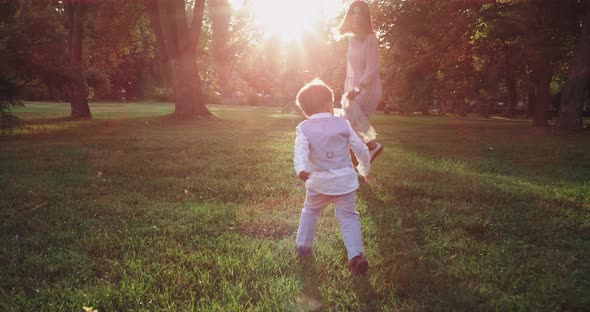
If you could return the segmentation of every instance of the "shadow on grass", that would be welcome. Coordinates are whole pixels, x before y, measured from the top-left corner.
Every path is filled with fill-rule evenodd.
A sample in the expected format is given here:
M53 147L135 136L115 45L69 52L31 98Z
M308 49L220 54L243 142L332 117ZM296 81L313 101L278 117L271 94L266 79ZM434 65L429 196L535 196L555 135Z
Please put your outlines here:
M91 118L76 118L69 116L66 116L62 117L41 118L29 119L25 119L21 122L23 126L32 125L51 125L63 123L67 122L84 121L89 121L93 119Z
M507 176L519 177L537 183L557 184L563 181L579 184L585 182L590 174L590 150L587 146L588 137L586 133L560 132L545 128L537 128L526 124L493 120L486 122L463 119L420 119L416 120L404 119L399 122L403 127L395 140L391 137L383 139L385 146L394 149L403 149L402 157L412 157L414 153L422 162L437 166L450 162L464 165L479 173L489 173ZM416 131L407 131L414 127Z
M403 167L404 174L397 173L374 187L362 184L358 197L366 202L368 215L375 224L375 244L382 261L385 283L393 288L397 297L414 308L466 310L492 309L509 310L582 308L590 302L581 294L590 291L585 275L590 274L590 265L586 263L590 249L590 228L587 211L583 209L584 194L575 200L545 186L510 177L488 174L482 175L467 168L457 171L428 166L421 160ZM381 173L386 176L391 167Z
M318 270L315 257L313 255L300 259L299 268L299 272L303 285L301 297L297 301L298 311L316 311L322 309L322 297L320 288L322 284L321 281L320 270Z
M49 135L57 137L64 137L73 136L77 139L81 136L110 135L118 131L125 132L129 130L140 130L155 126L170 129L177 127L193 127L197 128L202 125L206 127L211 126L217 126L224 121L212 115L207 117L190 119L186 119L178 118L172 115L166 115L162 116L133 116L125 118L106 118L102 117L77 119L70 117L40 118L32 119L26 119L18 126L13 128L0 131L0 138L4 140L9 139L45 137Z
M423 233L415 219L411 210L394 209L397 204L383 200L366 184L362 184L359 190L359 198L365 201L368 208L368 213L376 225L376 231L375 241L378 251L378 255L382 257L383 267L378 269L384 271L385 288L389 287L393 288L396 296L402 302L410 302L416 306L412 308L427 309L447 307L453 310L469 310L478 308L476 295L470 289L463 287L461 281L441 270L439 260L428 256L425 250ZM403 220L404 228L394 222L395 219ZM374 298L378 295L372 294L368 298Z
M302 293L300 297L297 301L297 311L322 311L326 308L323 304L322 292L321 289L323 285L322 280L322 275L325 270L318 268L315 257L312 255L299 261L299 272L300 278L303 284ZM378 294L370 282L370 269L366 276L358 277L352 275L350 280L353 288L359 300L360 307L364 311L380 311L380 303L378 300Z
M369 270L365 276L352 276L353 282L353 287L359 299L362 310L367 311L381 311L381 304L379 301L379 296L377 292L371 283L371 270L369 267Z

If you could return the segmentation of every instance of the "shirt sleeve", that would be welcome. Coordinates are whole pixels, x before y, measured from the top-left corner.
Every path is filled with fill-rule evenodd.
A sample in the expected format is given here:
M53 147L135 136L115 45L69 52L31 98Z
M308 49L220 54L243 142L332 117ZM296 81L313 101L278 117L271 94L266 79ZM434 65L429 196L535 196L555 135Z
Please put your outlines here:
M368 85L374 80L378 77L380 71L379 50L379 41L374 35L370 35L366 40L368 41L366 44L366 67L364 72L360 80L360 84Z
M297 176L301 172L306 170L310 152L309 147L309 142L302 131L299 126L296 129L296 135L294 149L294 165Z
M367 146L360 138L352 128L349 122L347 122L349 129L349 146L354 153L359 163L357 167L358 173L362 176L368 176L370 169L370 158L369 151Z

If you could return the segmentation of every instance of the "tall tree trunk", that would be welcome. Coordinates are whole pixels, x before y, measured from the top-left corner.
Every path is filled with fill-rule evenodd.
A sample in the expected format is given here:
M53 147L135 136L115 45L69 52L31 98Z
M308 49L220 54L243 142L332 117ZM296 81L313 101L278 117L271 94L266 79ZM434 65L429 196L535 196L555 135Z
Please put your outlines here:
M188 54L177 57L173 62L172 75L175 88L175 116L182 118L190 118L198 116L204 116L209 114L203 100L200 76L198 74L198 66L195 60L197 55L192 54ZM200 102L196 100L200 98Z
M487 103L488 101L487 106L484 118L490 118L494 113L494 109L496 105L496 99L492 97L493 98L488 98Z
M582 130L583 126L583 107L587 92L590 80L590 1L588 1L585 18L583 22L583 26L582 33L578 40L570 63L570 67L567 80L562 92L557 128L559 129L578 130Z
M512 119L515 115L516 106L517 102L517 92L516 79L514 79L513 73L509 73L505 80L506 82L508 94L508 99L506 116Z
M535 109L536 105L536 94L535 89L533 86L529 86L528 90L527 99L527 117L532 117L534 114Z
M209 0L208 5L211 18L212 27L213 57L216 73L216 81L223 99L227 100L231 99L230 81L231 71L231 51L228 47L229 28L231 17L231 6L228 0Z
M184 0L143 0L147 9L159 43L159 47L163 48L169 64L168 68L171 74L175 92L175 116L181 118L191 118L210 115L204 101L197 62L197 50L202 24L204 9L204 0L195 0L190 27L187 27L187 17Z
M533 117L533 126L538 127L547 127L548 111L551 103L550 90L550 85L552 76L551 72L545 69L539 69L536 73L535 85L536 93L536 100Z
M71 109L71 116L74 118L92 118L88 102L88 89L84 80L82 70L82 55L83 33L83 16L85 12L85 4L81 2L74 2L69 4L70 24L70 39L69 46L70 68L70 79L71 79L69 88Z

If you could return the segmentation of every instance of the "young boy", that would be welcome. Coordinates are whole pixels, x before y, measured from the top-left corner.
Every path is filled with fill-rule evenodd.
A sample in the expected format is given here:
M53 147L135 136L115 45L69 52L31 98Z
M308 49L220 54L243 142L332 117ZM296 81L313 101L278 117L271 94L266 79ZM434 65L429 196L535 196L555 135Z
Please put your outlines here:
M318 219L323 209L330 203L334 203L336 216L339 220L349 261L349 268L353 274L360 275L365 274L368 268L368 263L365 258L358 212L356 210L356 190L359 186L357 173L352 165L349 148L354 152L359 162L357 169L359 174L367 181L370 168L370 158L368 148L351 127L348 121L342 118L333 116L333 93L321 80L316 79L303 87L297 95L296 104L308 119L300 123L296 128L294 159L295 170L298 177L305 182L307 191L304 207L302 211L296 241L299 258L310 255Z

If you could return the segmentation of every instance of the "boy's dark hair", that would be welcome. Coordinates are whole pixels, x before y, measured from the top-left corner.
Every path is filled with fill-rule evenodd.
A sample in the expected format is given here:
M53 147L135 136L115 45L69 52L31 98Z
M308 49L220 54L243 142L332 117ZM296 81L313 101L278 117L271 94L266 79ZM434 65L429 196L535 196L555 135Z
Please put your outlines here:
M301 109L305 116L309 117L314 114L324 112L328 112L326 109L326 103L333 103L334 97L332 90L320 79L316 78L301 88L296 97L296 105Z

